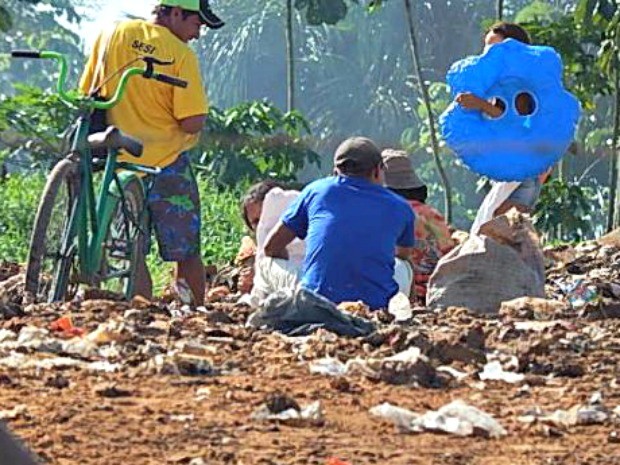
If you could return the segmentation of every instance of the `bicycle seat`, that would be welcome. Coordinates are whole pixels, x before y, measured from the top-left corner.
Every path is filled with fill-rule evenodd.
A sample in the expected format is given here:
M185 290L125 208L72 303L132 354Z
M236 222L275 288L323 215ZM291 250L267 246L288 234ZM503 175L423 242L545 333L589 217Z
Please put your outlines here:
M87 140L91 149L123 149L135 157L141 157L143 150L143 146L141 142L130 136L113 126L108 126L108 128L104 131L89 135Z

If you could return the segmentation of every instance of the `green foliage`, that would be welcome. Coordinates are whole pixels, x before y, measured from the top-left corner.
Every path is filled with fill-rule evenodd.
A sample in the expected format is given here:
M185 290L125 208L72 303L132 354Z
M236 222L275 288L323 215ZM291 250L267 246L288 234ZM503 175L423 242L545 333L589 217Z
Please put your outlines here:
M215 181L207 176L198 176L198 183L201 197L202 219L202 253L206 263L213 264L220 264L228 263L234 259L238 250L242 237L246 232L241 216L240 207L240 202L243 192L242 186L231 188L218 188Z
M15 84L17 95L0 97L0 147L6 152L13 151L19 148L25 149L31 162L47 167L53 162L57 160L62 152L61 144L62 140L59 136L72 121L72 111L64 105L56 95L38 88L21 84Z
M562 57L564 68L564 79L567 86L580 100L585 110L593 110L596 106L595 101L596 95L607 94L611 91L609 80L597 65L597 52L601 38L600 30L587 27L576 27L576 18L570 15L564 15L553 21L535 20L523 24L532 37L534 43L546 45L554 47Z
M0 32L6 32L10 29L11 29L13 23L12 18L9 12L4 6L0 6Z
M214 181L205 176L198 176L198 183L200 191L202 210L202 253L206 263L222 265L231 261L235 256L245 229L241 218L239 204L242 191L242 187L222 189L217 187ZM39 172L34 174L10 176L0 179L0 261L10 261L25 262L28 250L28 245L35 214L45 182L45 176ZM156 288L160 290L165 285L169 283L171 267L161 261L156 253L156 247L153 247L149 262Z
M319 156L307 146L303 138L310 133L309 125L299 112L283 113L273 105L265 101L244 103L222 111L213 107L209 114L205 129L202 134L201 143L195 155L198 170L206 172L215 178L219 184L233 186L245 181L254 181L270 177L288 181L293 180L297 172L308 163L319 163Z
M589 186L583 185L578 181L569 182L556 178L548 181L543 187L534 215L536 227L543 233L547 240L551 239L565 241L580 241L593 238L603 231L606 201L606 189L596 183Z
M518 12L514 19L514 22L519 23L526 23L538 21L547 22L553 21L554 18L557 12L552 5L543 2L539 0L536 0Z
M45 181L44 176L40 173L27 176L10 176L0 180L0 261L9 261L24 262L27 256L30 236L36 210Z
M83 60L81 38L71 29L80 23L81 17L76 8L89 2L89 0L3 0L0 9L0 54L8 52L13 49L49 49L64 53L68 56L73 73L73 79ZM38 60L0 60L0 94L12 93L12 84L18 82L25 82L45 88L51 88L56 83L56 74L49 72L48 64Z

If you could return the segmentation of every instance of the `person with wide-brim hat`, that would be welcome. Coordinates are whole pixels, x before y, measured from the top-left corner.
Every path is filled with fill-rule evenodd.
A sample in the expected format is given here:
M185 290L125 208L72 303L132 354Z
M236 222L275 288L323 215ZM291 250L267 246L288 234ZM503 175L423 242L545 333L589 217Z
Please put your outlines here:
M439 211L426 203L427 195L427 188L417 175L411 160L406 152L401 150L386 149L381 153L384 167L384 185L407 201L415 213L415 243L412 255L412 260L414 275L414 286L410 295L414 299L423 304L425 300L427 283L440 258L451 250L457 244L451 237L451 233L447 223Z

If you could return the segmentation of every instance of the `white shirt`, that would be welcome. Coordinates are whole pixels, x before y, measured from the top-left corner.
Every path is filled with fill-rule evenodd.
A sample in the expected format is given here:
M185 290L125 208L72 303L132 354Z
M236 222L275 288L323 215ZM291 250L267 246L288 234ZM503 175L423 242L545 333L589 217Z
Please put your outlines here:
M274 188L267 193L263 202L261 214L257 227L256 233L257 245L257 261L264 257L264 248L267 237L278 223L283 213L289 206L298 197L300 193L294 190L284 190L280 188ZM296 238L286 247L289 256L289 260L295 264L301 266L305 256L305 242Z

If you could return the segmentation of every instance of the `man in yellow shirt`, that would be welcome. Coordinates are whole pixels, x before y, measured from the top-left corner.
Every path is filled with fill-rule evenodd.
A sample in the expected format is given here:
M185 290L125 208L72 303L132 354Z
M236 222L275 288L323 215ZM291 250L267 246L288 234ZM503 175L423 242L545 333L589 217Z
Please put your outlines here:
M216 29L225 25L212 11L207 0L160 0L151 20L131 20L117 23L113 31L104 31L97 40L80 82L81 92L90 93L96 88L102 97L110 98L117 86L121 68L134 65L141 57L148 56L174 64L166 66L155 65L155 71L177 77L188 82L187 88L173 87L153 80L135 79L129 81L124 99L107 114L107 122L142 141L144 147L143 156L137 159L124 152L119 159L161 168L161 173L156 176L147 197L150 220L155 233L163 261L177 262L176 281L184 280L191 290L196 304L203 305L205 289L205 271L200 252L200 204L198 188L187 151L197 144L208 110L208 103L202 83L197 55L187 44L190 40L198 39L203 25ZM151 298L152 284L145 262L138 263L138 278L136 282L135 293Z

